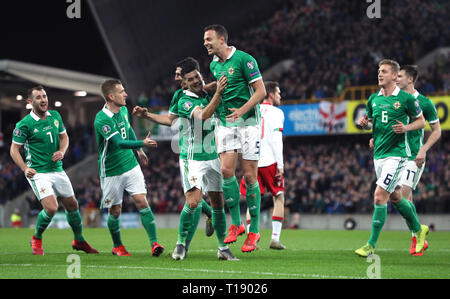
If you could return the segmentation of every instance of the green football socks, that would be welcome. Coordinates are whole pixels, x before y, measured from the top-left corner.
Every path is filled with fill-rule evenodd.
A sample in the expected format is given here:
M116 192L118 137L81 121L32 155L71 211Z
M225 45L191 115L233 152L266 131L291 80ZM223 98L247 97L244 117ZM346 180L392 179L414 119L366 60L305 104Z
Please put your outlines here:
M196 209L191 209L186 203L180 215L180 220L178 233L178 237L177 244L186 244L186 240L193 222Z
M260 203L261 205L261 195L258 180L254 183L249 185L246 184L246 200L249 211L250 217L251 222L250 223L249 232L258 233L259 231Z
M202 207L201 211L209 218L211 218L212 214L212 209L210 205L209 205L203 198L201 203L200 203Z
M42 239L42 234L46 229L51 222L51 221L53 217L49 216L45 210L46 209L42 209L40 213L38 214L36 226L35 231L35 235L34 233L35 238L40 239Z
M415 207L413 208L414 205L406 200L403 196L401 200L401 201L395 204L394 202L394 206L399 212L405 220L408 227L411 231L415 233L419 231L421 229L421 225L415 212Z
M219 248L220 247L224 247L227 245L223 242L226 236L226 217L225 212L223 207L221 208L212 208L212 225L215 231L218 241Z
M225 201L230 213L231 217L231 224L239 226L242 222L241 221L240 208L239 201L240 199L239 186L235 176L229 178L223 179L223 190Z
M139 213L141 218L141 222L147 234L150 241L150 245L151 245L155 242L157 242L157 238L156 225L155 221L154 216L150 207L146 207L146 208L139 210Z
M202 206L207 203L203 201L198 204L197 208L195 208L193 215L192 222L189 228L188 229L188 233L186 238L185 245L186 250L188 250L190 244L193 238L199 223L201 216L202 210L203 210ZM181 224L181 216L180 218L180 226Z
M67 221L73 231L75 240L82 242L86 241L85 240L83 236L83 233L82 218L80 214L78 209L77 209L73 211L67 211L65 212Z
M374 248L375 248L379 235L380 234L386 220L387 214L387 204L383 204L385 205L375 205L375 207L372 222L372 229L369 241L367 242Z
M123 245L121 238L120 227L120 219L118 218L116 218L110 214L109 215L107 222L107 225L111 235L113 242L115 248L120 246Z

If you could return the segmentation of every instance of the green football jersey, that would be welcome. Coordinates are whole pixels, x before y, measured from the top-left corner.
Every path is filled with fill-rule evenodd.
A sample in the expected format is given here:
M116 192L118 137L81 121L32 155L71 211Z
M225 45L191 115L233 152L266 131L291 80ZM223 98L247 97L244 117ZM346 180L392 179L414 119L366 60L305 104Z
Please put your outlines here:
M371 95L366 106L366 110L369 120L371 120L373 125L374 151L374 159L379 159L389 157L409 157L411 153L407 140L407 134L396 134L393 129L392 126L397 124L396 120L405 124L409 123L410 118L418 118L422 113L419 103L413 96L397 87L390 96L386 97L380 92Z
M433 124L439 121L439 119L434 103L429 99L416 91L413 95L417 101L418 100L425 119L429 124ZM411 131L407 133L408 143L411 151L411 155L409 160L414 160L416 157L420 149L423 145L424 133L424 129L420 129L422 130Z
M61 161L52 162L52 157L55 152L59 150L60 143L59 134L64 134L66 130L61 118L59 112L50 110L46 112L46 118L45 120L38 117L33 111L16 124L16 126L13 132L12 142L20 145L24 145L25 157L25 161L27 166L36 170L37 173L59 172L63 170Z
M129 140L129 129L131 128L128 111L125 106L121 107L118 113L113 113L105 107L96 114L94 125L99 155L98 164L100 177L107 177L120 175L132 169L138 165L137 160L132 149L122 149L115 145L109 140L116 134L120 134L121 138L125 140Z
M180 98L184 96L183 89L178 89L174 94L171 101L169 108L169 112L172 114L178 115L178 102Z
M204 108L209 104L211 97L205 93L205 97L201 97L187 90L186 90L183 97L180 98L178 102L178 114L180 121L180 134L179 138L180 156L181 159L202 161L215 159L219 157L216 151L214 127L214 116L205 121L196 119L191 115L197 106Z
M219 118L223 126L236 126L239 124L234 124L226 123L226 116L233 112L228 108L240 108L248 101L253 93L253 90L250 84L262 78L256 60L250 55L233 47L232 46L232 51L225 61L222 63L216 55L214 57L210 65L211 72L216 80L219 80L223 75L227 77L227 86L223 94L221 103L218 105ZM245 122L245 125L256 125L260 123L260 114L259 103L253 108L246 113L242 117Z

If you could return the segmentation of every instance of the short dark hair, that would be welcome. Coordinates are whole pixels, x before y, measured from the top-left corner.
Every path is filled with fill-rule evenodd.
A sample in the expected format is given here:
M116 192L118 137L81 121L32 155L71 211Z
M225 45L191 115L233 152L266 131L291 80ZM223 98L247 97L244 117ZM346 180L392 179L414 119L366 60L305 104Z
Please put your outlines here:
M266 94L266 98L268 98L270 93L274 93L276 92L276 88L279 88L279 83L274 81L265 81L264 84L265 84Z
M224 37L225 43L228 43L228 33L226 29L223 25L217 24L213 24L208 26L207 25L204 29L204 33L205 32L209 30L214 30L219 37Z
M195 59L192 57L187 57L181 60L182 61L177 62L176 67L181 67L179 68L183 69L183 65L187 65L185 66L191 65L195 65L195 67L199 72L200 70L199 62Z
M116 79L111 79L104 81L104 82L101 87L101 89L103 96L106 101L109 101L108 95L113 92L115 91L116 85L121 84L122 84L120 80Z
M33 91L37 90L38 91L44 90L44 87L42 85L38 85L33 87L29 89L28 88L27 95L28 99L32 99L33 97Z
M405 65L401 67L400 70L404 70L407 75L413 78L413 83L417 83L416 82L418 78L418 67L415 65Z
M177 66L181 68L181 76L184 77L185 75L186 74L196 70L200 72L200 69L199 64L197 60L191 57L188 57L179 62L181 63L177 64Z

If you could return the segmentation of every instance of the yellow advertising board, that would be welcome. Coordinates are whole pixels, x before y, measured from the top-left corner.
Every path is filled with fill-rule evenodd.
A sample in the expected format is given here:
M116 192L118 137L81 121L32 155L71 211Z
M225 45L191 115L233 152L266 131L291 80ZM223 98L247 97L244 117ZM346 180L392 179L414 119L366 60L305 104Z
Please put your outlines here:
M366 106L367 100L362 100L358 101L347 101L347 133L352 134L371 133L371 131L363 130L357 128L356 125L357 120L366 113ZM439 96L435 97L429 97L435 105L440 121L440 125L442 130L450 130L450 96ZM430 130L429 124L427 122L425 130Z

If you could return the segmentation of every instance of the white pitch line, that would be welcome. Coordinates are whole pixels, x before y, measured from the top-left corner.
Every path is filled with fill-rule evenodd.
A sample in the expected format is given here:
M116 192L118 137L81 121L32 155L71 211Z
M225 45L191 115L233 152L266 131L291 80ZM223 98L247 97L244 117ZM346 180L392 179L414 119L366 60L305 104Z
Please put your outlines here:
M120 269L143 270L173 271L178 272L189 272L210 273L227 274L231 275L242 274L248 275L267 276L276 277L278 276L283 277L304 278L337 279L364 279L367 277L357 277L338 275L308 274L293 273L289 273L257 272L248 272L229 270L196 269L182 268L172 268L156 267L134 266L115 266L93 265L83 265L80 267L93 268L99 268ZM37 264L0 264L1 267L5 266L6 267L66 267L69 265L59 265Z

